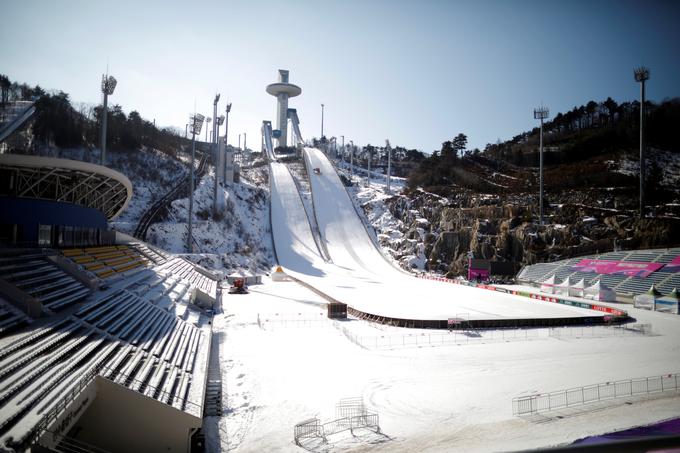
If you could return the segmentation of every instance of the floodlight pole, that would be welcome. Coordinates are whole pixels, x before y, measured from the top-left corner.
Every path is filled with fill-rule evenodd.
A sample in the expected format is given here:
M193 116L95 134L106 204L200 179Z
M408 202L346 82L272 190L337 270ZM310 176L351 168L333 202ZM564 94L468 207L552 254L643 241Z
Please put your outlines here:
M108 106L108 95L113 94L117 83L116 79L112 76L102 75L101 90L104 96L103 102L102 115L101 147L100 164L105 167L106 161L106 148L107 128Z
M241 134L239 134L238 137L238 148L241 149Z
M247 133L244 132L243 135L244 139L243 141L244 145L243 148L245 152L247 149L246 138L247 140Z
M192 225L193 203L194 173L195 149L195 136L200 133L204 118L203 115L195 114L191 116L192 134L192 146L190 167L189 188L189 203L188 224L187 247L188 254L192 252Z
M344 162L345 145L344 142L344 135L341 135L342 142L341 149L342 147L341 156L341 162L345 163Z
M543 120L549 116L549 109L542 106L539 108L534 110L534 119L540 119L540 137L539 160L539 225L544 225L544 209L543 200L544 196L543 181Z
M215 218L217 214L217 194L218 180L217 176L218 172L218 154L217 139L218 135L219 123L217 116L217 105L220 98L219 92L214 98L213 111L213 122L212 141L214 164L214 179L213 202L213 218Z
M225 155L224 164L223 179L225 185L227 181L226 177L227 161L226 157L228 149L228 119L232 104L228 103L225 110L226 110L225 115L225 135L224 139L225 145Z
M640 134L639 167L640 171L639 182L639 214L640 218L644 218L644 190L645 168L644 156L645 146L644 128L645 110L645 83L649 78L649 69L645 67L640 67L633 70L634 71L635 80L640 83Z
M193 202L194 173L195 146L195 132L192 132L192 145L190 167L190 175L189 188L190 192L189 197L188 227L187 246L187 252L190 253L192 252L192 224Z
M353 141L349 140L350 146L350 182L353 175L353 162L354 146Z
M321 136L320 138L323 145L324 129L324 105L322 102L321 107Z
M368 160L367 171L368 169L367 176L367 182L366 186L369 187L370 187L371 174L371 150L372 149L368 148Z
M206 129L205 134L206 132L205 139L206 144L207 142L209 129L209 125L212 120L212 118L208 117L207 116L205 120L206 124Z
M386 139L386 146L388 154L388 158L387 179L387 194L391 193L391 162L391 147L389 141L389 140Z

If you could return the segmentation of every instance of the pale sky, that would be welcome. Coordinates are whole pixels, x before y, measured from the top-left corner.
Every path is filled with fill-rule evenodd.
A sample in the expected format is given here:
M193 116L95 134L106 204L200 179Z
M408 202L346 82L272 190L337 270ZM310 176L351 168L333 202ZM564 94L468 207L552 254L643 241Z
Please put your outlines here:
M276 81L278 68L290 70L290 81L302 87L302 95L291 100L290 106L298 109L303 137L320 136L320 103L325 103L325 135L350 138L357 144L383 145L387 137L391 143L430 152L460 132L468 135L470 148L509 138L536 125L531 110L543 103L554 113L609 96L620 102L638 98L639 90L631 71L642 63L651 69L647 97L656 101L680 95L680 1L386 1L374 0L312 1L142 1L0 0L0 71L13 80L67 92L74 102L101 103L100 79L107 66L119 83L108 103L121 105L126 113L133 110L162 126L183 128L196 103L198 112L211 116L214 93L221 92L220 113L224 114L225 100L232 102L228 142L236 144L239 133L248 132L248 146L259 149L261 121L274 120L275 99L264 91L267 84Z

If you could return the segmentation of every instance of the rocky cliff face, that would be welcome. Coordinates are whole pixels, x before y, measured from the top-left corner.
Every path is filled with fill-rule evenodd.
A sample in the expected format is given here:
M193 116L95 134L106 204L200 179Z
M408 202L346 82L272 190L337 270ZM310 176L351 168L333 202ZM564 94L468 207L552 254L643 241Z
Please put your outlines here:
M566 196L572 202L546 207L546 225L538 225L535 197L526 195L500 196L483 196L463 192L448 199L421 191L388 197L364 190L358 190L357 196L369 220L377 231L381 245L402 267L413 270L426 270L454 276L465 273L468 251L472 251L476 258L515 262L518 270L523 265L615 250L674 246L680 244L680 219L672 216L640 219L632 212L607 209L577 202L584 200Z

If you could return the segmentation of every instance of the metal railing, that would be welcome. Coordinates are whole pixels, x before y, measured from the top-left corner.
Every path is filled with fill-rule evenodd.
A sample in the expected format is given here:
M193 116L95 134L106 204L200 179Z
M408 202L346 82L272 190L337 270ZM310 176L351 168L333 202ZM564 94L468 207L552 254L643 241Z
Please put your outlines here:
M495 342L522 341L551 338L598 338L641 335L651 335L651 324L637 324L625 326L594 326L547 328L476 329L427 332L406 334L380 335L361 335L351 332L348 328L335 324L350 341L366 349L390 349L472 344Z
M517 416L533 414L566 408L579 405L584 405L617 398L674 391L680 390L680 373L657 376L601 383L547 393L516 397L512 399L513 415Z
M314 313L316 314L304 313L293 314L289 313L257 313L257 323L260 328L264 329L267 327L311 327L330 323L331 321L327 317L326 313Z

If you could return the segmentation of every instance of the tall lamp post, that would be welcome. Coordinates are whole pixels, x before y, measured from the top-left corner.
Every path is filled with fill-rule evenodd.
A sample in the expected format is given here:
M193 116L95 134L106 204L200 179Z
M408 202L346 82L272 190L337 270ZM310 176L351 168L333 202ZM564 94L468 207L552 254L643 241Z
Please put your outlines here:
M341 135L341 162L344 162L345 144L344 143L344 135Z
M354 149L354 145L352 140L349 141L350 145L350 182L353 175L353 161Z
M543 127L544 119L549 118L549 108L541 106L537 109L534 109L534 118L540 120L540 137L539 160L539 224L543 226L544 220L544 211L543 198L544 194L543 185Z
M209 125L211 123L212 119L211 117L207 117L206 119L205 117L206 126L205 135L205 141L207 144L208 139Z
M634 75L636 82L640 82L640 147L639 166L640 170L639 183L639 214L640 218L644 218L644 187L645 169L644 156L645 144L644 129L645 107L645 82L650 78L649 69L645 67L634 68Z
M100 164L104 166L106 163L106 145L107 127L108 105L108 96L113 94L118 81L112 76L102 75L101 90L104 96L103 102L102 115L101 147L101 160Z
M225 135L224 139L225 145L225 157L224 162L223 181L225 185L226 183L226 167L227 169L226 155L228 148L228 119L232 104L228 103L226 107L225 126Z
M217 138L218 134L219 120L217 116L217 105L221 96L218 92L215 96L213 106L213 116L214 120L211 140L212 144L214 164L214 180L213 203L213 218L215 218L217 211L217 189L218 183L217 179L218 167L218 159Z
M388 156L387 178L387 193L390 194L391 192L391 148L390 143L388 139L386 139L386 145Z
M321 135L320 139L323 145L324 129L324 105L322 102L321 107Z
M200 134L204 119L204 116L200 114L195 114L190 117L190 124L192 136L192 146L190 167L189 190L190 194L189 199L188 228L187 243L187 250L190 254L192 250L192 225L193 203L194 175L195 145L195 136Z

